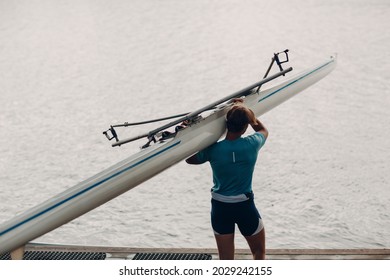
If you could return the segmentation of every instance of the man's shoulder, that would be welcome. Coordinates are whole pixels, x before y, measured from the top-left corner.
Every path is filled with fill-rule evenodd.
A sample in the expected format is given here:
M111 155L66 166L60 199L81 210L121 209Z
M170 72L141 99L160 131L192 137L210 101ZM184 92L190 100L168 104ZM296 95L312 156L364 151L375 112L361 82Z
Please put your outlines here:
M266 138L261 132L256 132L246 137L245 138L248 143L256 148L257 151L265 144Z
M247 139L252 140L252 139L256 141L264 142L266 138L265 138L264 134L263 134L260 132L256 132L252 134L245 137L245 139Z

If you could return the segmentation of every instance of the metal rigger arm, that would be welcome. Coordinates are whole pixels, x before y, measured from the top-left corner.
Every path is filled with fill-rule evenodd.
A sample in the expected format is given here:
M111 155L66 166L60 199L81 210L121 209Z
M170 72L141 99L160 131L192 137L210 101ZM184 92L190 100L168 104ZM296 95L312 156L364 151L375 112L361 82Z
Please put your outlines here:
M157 142L157 136L160 132L164 138L173 137L180 128L180 126L177 128L175 133L166 132L165 136L163 130L164 130L184 122L191 122L198 118L201 113L213 109L217 106L236 98L244 97L252 93L252 90L256 89L256 93L258 93L262 85L271 81L293 70L292 66L284 70L283 71L282 64L289 61L288 54L288 49L278 53L274 53L272 60L262 80L251 85L239 91L225 97L195 111L188 113L180 114L172 116L151 120L132 123L125 122L125 123L117 125L111 125L109 129L102 133L110 140L115 139L116 141L112 146L119 146L139 139L146 138L149 140L142 148L148 147L151 142ZM170 119L177 119L166 124L148 132L134 137L122 140L119 140L118 135L115 128L122 127L127 127L161 121ZM278 66L280 71L272 76L268 77L270 71L275 62ZM278 57L282 54L286 55L283 61Z

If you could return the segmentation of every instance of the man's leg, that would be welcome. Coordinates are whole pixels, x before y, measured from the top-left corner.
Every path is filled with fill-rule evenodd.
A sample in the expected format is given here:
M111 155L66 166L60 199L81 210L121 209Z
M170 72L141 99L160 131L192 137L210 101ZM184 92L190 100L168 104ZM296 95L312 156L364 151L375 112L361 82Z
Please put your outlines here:
M234 258L234 252L235 248L234 243L234 233L230 234L220 234L222 235L215 234L215 237L218 249L219 255L219 259L222 260L233 260Z
M254 260L264 260L265 258L265 232L264 227L260 232L252 236L245 236L246 239L253 255Z

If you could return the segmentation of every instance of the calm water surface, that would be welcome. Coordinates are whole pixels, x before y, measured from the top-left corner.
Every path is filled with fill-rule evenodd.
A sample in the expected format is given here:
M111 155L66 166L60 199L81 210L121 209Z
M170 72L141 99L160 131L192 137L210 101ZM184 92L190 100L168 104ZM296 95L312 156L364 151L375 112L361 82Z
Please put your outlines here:
M306 91L262 117L270 132L270 136L260 155L254 178L256 200L265 222L269 248L377 248L390 247L390 131L389 127L390 111L389 36L390 3L386 0L305 1L291 0L263 1L248 0L206 1L151 0L117 1L14 1L2 0L0 8L0 224L136 152L143 141L113 149L101 133L111 124L149 119L194 110L257 81L264 73L274 52L290 48L291 66L300 71L337 52L339 65L331 75ZM145 247L215 247L209 220L209 190L212 185L209 166L190 166L180 163L175 166L107 204L36 240L40 242ZM154 127L147 126L122 130L123 137L129 137ZM237 247L246 247L244 240L238 236Z

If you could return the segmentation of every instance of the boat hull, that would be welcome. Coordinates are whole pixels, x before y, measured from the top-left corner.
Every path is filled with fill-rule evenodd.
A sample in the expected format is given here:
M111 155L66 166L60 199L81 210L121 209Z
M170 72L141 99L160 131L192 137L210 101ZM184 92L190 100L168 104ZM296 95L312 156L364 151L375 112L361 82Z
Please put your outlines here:
M3 224L0 227L0 253L11 251L24 245L28 242L67 223L133 188L180 161L216 142L225 132L225 115L232 104L225 104L207 116L201 118L190 126L178 132L175 137L155 144L145 149L65 191ZM280 84L257 94L248 95L245 99L245 104L249 107L259 116L272 109L321 79L331 72L336 64L336 59L332 58Z

